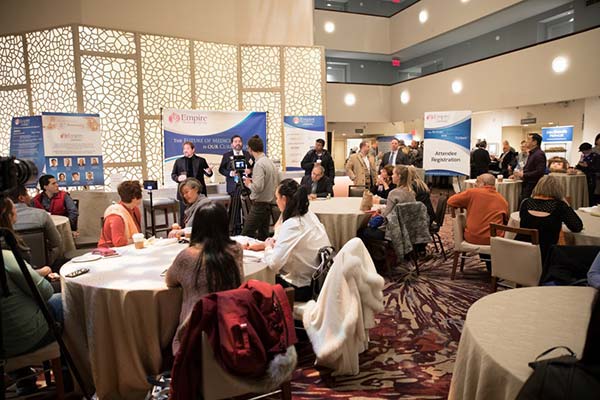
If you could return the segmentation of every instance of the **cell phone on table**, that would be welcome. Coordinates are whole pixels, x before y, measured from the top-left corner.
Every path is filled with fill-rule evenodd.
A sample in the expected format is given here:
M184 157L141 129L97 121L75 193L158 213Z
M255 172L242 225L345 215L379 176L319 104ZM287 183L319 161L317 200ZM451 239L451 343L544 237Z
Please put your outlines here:
M82 275L89 272L90 270L87 268L80 268L70 273L65 275L65 277L72 278Z

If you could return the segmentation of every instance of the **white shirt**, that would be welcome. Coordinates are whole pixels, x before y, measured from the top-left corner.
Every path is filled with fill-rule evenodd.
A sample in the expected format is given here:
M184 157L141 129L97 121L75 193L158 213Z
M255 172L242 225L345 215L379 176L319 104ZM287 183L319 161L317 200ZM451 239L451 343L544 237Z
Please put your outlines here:
M363 159L365 163L367 169L370 173L370 164L368 156L369 155L365 156L364 155Z
M319 265L318 250L325 246L329 246L330 242L324 227L313 212L308 211L304 216L290 218L282 223L275 237L276 243L274 248L269 248L265 250L264 260L271 269L280 273L281 277L296 287L310 286L312 275Z
M391 165L395 165L396 157L396 152L394 151L392 151L390 156L389 163Z

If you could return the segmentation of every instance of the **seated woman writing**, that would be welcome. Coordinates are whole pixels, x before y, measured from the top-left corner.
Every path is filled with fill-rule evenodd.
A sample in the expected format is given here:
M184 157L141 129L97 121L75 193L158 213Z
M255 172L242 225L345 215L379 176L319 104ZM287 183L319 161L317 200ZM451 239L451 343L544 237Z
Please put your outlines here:
M107 208L104 214L104 222L99 242L97 247L119 247L133 243L132 236L141 232L141 215L139 207L142 201L142 189L139 181L124 181L119 185L117 190L121 200L118 204L113 204Z
M203 186L201 182L194 178L188 178L179 185L179 192L186 206L184 213L183 224L184 227L192 227L192 226L196 212L202 207L212 202L203 193ZM183 235L183 229L177 224L173 224L173 228L169 233L169 237L174 237L178 235Z
M243 273L243 250L238 243L230 239L228 230L229 222L227 211L223 205L216 203L209 203L198 210L195 214L192 226L192 233L189 247L179 253L168 270L165 279L168 287L183 287L183 299L179 322L179 327L192 311L195 304L203 296L213 292L232 289L239 287ZM179 334L176 334L173 344L173 354L176 354L179 344Z
M253 250L265 250L264 260L270 268L279 273L275 281L285 287L294 287L295 301L307 301L312 298L311 281L312 275L319 265L318 250L325 246L330 246L330 242L324 227L314 213L309 211L308 191L292 179L284 179L276 189L276 201L281 214L281 224L275 236L264 241L246 246Z

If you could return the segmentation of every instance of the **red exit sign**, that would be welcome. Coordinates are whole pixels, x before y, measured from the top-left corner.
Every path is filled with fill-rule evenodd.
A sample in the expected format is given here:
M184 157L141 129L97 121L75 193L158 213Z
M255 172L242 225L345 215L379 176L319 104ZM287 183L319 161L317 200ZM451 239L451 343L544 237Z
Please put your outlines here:
M395 59L392 59L392 66L395 67L399 67L400 65L400 61L401 60L393 58Z

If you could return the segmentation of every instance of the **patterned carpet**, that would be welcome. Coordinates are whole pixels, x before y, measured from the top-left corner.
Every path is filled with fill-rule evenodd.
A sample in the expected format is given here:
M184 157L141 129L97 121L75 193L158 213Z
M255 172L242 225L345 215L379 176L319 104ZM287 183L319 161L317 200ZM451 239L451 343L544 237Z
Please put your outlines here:
M376 316L377 326L370 331L370 348L360 356L360 372L357 376L343 377L331 377L329 370L314 368L314 357L310 344L304 343L299 349L299 367L293 376L292 389L294 398L305 399L339 398L344 399L378 398L383 399L445 399L448 393L457 349L466 312L471 304L488 293L489 276L477 257L466 261L464 274L458 273L455 281L450 281L452 243L451 218L447 215L441 234L448 257L446 262L439 253L433 253L433 258L420 264L420 276L408 271L409 263L404 263L396 267L391 276L386 277L385 296L385 310Z

